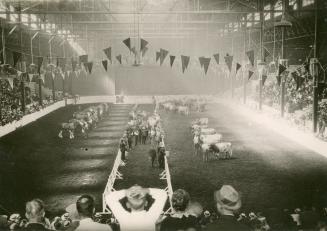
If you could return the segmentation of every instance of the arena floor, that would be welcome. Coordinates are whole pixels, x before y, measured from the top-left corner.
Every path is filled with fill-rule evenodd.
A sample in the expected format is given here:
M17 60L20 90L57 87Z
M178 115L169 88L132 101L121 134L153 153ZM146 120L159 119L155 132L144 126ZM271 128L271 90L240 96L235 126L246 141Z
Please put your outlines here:
M161 115L166 135L166 145L171 154L169 160L173 189L183 188L190 192L193 200L200 201L206 207L211 208L213 200L213 191L223 184L231 184L242 193L244 209L260 211L270 207L289 208L304 206L303 202L316 204L325 201L327 177L327 159L288 140L257 124L253 124L230 109L219 104L211 104L205 113L193 113L188 117L162 111ZM97 200L97 208L101 210L101 197L117 151L119 139L128 120L128 115L131 105L113 105L109 116L101 121L97 128L90 133L87 140L76 140L65 142L57 138L59 123L68 120L77 108L73 106L61 109L47 116L0 139L0 204L11 212L22 211L27 200L37 197L45 200L51 214L61 213L63 208L75 201L78 196L84 193L89 193L95 196ZM208 163L203 163L201 157L194 154L190 125L191 121L199 117L209 117L209 127L214 127L218 132L223 134L223 140L233 142L233 160L215 160ZM165 182L159 179L160 170L151 168L147 153L151 145L140 145L130 152L127 166L120 169L124 175L124 180L118 180L116 185L117 189L128 187L136 183L144 186L163 187ZM153 105L140 105L140 109L153 112Z

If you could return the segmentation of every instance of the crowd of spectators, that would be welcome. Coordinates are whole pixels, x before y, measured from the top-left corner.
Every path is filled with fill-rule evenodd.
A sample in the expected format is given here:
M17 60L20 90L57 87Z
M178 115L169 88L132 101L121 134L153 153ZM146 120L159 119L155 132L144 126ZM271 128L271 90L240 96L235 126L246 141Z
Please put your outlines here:
M44 98L41 105L40 105L38 96L35 94L31 94L31 91L29 87L25 87L25 111L23 111L22 106L22 93L21 84L18 79L13 78L12 87L7 79L0 79L0 126L3 126L9 123L20 120L24 115L32 113L40 110L50 105L54 102L51 95L49 96L44 96ZM56 100L63 99L57 97Z
M178 189L172 194L171 202L173 210L167 214L163 213L167 195L164 190L158 189L146 188L136 185L128 189L117 191L108 194L105 199L111 209L112 213L95 213L95 203L93 197L89 195L83 195L78 198L76 202L70 205L66 208L66 213L51 219L46 218L45 207L44 203L39 199L34 199L26 203L25 218L17 213L8 216L4 215L0 215L0 230L8 231L11 230L41 230L45 231L49 230L86 231L92 230L99 231L130 231L134 230L141 231L151 230L155 231L198 231L202 230L207 231L230 231L245 231L249 230L258 231L278 230L293 231L327 231L327 214L325 209L318 209L313 207L299 208L292 210L285 209L283 210L275 208L267 209L263 212L252 212L246 213L242 212L242 201L240 193L230 185L224 185L213 193L214 199L215 211L210 211L203 208L200 203L193 201L189 193L182 189Z

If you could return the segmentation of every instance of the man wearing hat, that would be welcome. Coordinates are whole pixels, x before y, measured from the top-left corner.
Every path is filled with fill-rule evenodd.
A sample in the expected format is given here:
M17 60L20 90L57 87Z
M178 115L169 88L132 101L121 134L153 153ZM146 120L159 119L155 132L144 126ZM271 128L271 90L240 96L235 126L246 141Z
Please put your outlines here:
M121 231L155 231L156 222L162 212L167 199L167 194L164 190L160 189L150 188L143 188L140 186L136 185L126 190L121 190L112 192L106 195L105 199L107 204L110 208L114 216L119 222Z
M214 196L217 210L220 216L218 220L217 219L214 223L208 224L205 230L208 231L216 231L220 230L227 231L248 231L252 230L247 226L242 223L237 221L235 214L241 207L241 199L239 194L232 186L228 185L223 185L220 190L215 191Z

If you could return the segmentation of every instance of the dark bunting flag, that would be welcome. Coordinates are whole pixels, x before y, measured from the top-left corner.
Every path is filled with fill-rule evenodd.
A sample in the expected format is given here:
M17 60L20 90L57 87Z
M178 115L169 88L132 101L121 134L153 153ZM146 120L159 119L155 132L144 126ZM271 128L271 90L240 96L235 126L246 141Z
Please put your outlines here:
M187 69L190 59L190 57L188 56L181 55L182 65L182 70L183 74L186 68Z
M251 51L247 51L246 54L252 66L254 66L254 50L249 50Z
M287 69L284 65L280 64L279 63L278 70L278 74L279 76Z
M170 56L170 65L172 68L175 58L175 56L171 55Z
M88 55L82 55L80 56L79 57L79 61L80 63L84 63L88 62Z
M202 60L203 65L205 74L207 74L208 69L211 59L212 58L205 58L205 56Z
M262 85L263 87L267 79L267 74L263 74L262 77Z
M116 58L121 65L122 63L122 55L121 54L117 56L116 57Z
M103 49L103 50L108 60L110 60L111 64L112 62L111 47L110 47Z
M248 80L250 80L254 73L253 71L249 70L248 75Z
M304 77L303 79L303 77L299 75L297 71L295 71L291 73L291 75L293 78L296 84L296 90L298 90L301 86L303 83L305 79Z
M263 58L264 60L262 61L266 62L266 58L270 56L270 54L268 50L264 47L263 49L264 51Z
M156 55L156 63L159 59L161 54L159 50L159 53L157 50Z
M241 67L241 64L237 63L236 64L236 74Z
M230 72L231 72L233 60L233 56L231 56L227 54L224 58L225 60L226 65L227 65Z
M214 57L217 64L219 64L219 53L215 54L212 56Z
M130 38L128 38L124 40L123 39L123 43L127 46L130 51L131 49L131 45Z
M75 71L76 70L77 62L77 61L72 58L71 62L72 64L72 70Z
M145 54L148 50L148 47L145 47L142 51L142 56L143 58Z
M203 66L203 61L204 57L202 55L200 58L199 56L199 62L202 69Z
M169 52L166 50L161 48L160 51L160 65L162 65L165 59Z
M43 61L43 57L38 57L37 62L38 62L37 65L37 69L39 74L40 74L41 68Z
M103 60L102 63L103 66L106 71L107 71L108 65L108 61L107 60Z
M23 54L14 51L12 52L13 60L13 66L14 68L20 59L21 59L22 55Z
M146 47L148 43L149 42L141 38L140 43L140 51L143 51Z
M93 62L86 62L88 63L84 63L85 68L89 73L90 75L92 72Z

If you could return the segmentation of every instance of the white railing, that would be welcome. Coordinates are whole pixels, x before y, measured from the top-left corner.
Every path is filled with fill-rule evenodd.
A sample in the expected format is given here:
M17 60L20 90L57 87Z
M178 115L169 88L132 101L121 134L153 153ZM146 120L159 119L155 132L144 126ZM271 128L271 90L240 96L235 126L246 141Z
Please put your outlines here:
M163 213L166 214L171 213L172 211L172 197L173 191L171 181L171 177L168 162L166 155L164 158L165 164L165 169L160 175L160 179L162 180L166 180L167 184L167 188L166 186L165 190L167 193L169 201L169 208Z
M109 194L110 192L115 191L114 186L116 179L123 179L123 175L118 171L118 169L122 162L121 157L121 152L119 148L118 150L114 164L111 172L108 178L108 180L105 189L103 193L103 212L110 212L110 211L105 201L105 196Z

